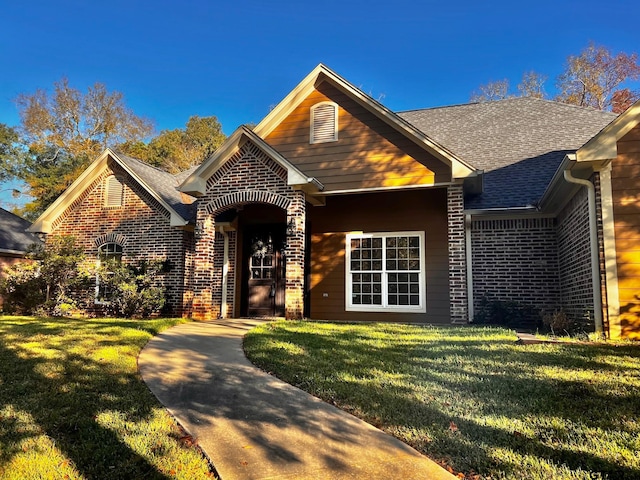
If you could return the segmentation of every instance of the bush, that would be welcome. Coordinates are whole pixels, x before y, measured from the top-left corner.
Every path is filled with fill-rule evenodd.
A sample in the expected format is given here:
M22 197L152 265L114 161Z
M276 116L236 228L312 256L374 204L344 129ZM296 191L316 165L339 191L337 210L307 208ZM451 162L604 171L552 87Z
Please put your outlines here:
M540 313L535 307L518 303L513 301L497 300L485 295L480 301L480 305L474 317L474 323L496 325L504 326L510 328L519 328L535 330L540 327Z
M45 291L46 287L45 281L40 274L40 266L36 263L31 262L27 263L19 263L7 268L5 272L6 276L0 282L0 294L3 298L3 311L12 314L23 314L27 315L35 312L37 308L45 303L46 299Z
M102 266L99 272L101 288L106 294L105 299L105 309L108 314L120 317L141 317L145 318L160 312L166 303L166 293L164 288L158 285L158 276L163 272L163 262L148 262L144 261L136 265L131 265L109 262Z

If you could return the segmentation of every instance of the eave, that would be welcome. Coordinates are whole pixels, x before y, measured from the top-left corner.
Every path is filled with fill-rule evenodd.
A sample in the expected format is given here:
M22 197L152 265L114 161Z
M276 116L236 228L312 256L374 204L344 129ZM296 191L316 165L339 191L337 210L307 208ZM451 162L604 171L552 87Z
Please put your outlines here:
M205 195L207 180L219 170L228 160L232 156L248 142L253 143L275 162L287 171L287 184L295 189L304 191L307 195L308 200L314 203L314 195L322 191L325 187L317 179L306 175L261 138L253 131L245 126L241 126L217 149L215 153L201 164L178 188L181 192L198 197Z
M451 168L453 179L461 179L481 175L480 171L459 158L452 152L429 137L409 123L357 88L324 65L320 64L308 75L254 128L254 132L260 137L265 138L313 91L316 86L323 82L328 82L346 94L364 108L375 115L404 136L426 150Z
M184 226L188 224L188 220L185 219L177 212L133 171L126 163L119 158L117 154L110 149L106 149L53 203L26 231L36 233L51 233L52 229L52 225L56 219L66 211L75 201L102 173L108 164L109 159L113 160L125 171L150 195L170 213L170 226Z

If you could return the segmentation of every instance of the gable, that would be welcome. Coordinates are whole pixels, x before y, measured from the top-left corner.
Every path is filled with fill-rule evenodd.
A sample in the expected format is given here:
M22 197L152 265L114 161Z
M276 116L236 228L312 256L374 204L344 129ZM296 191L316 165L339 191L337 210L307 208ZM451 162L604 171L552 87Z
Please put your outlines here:
M325 186L325 192L345 190L393 187L412 185L428 185L451 181L451 167L442 161L360 105L351 97L327 82L320 82L264 139L299 169L316 178ZM332 102L338 105L338 137L335 142L310 143L311 117L311 107L323 102Z
M186 207L171 199L174 197L181 198L176 189L174 195L168 196L154 190L145 176L141 176L139 171L128 164L131 163L135 166L141 162L124 156L120 157L108 148L77 178L33 224L29 229L30 232L50 233L53 224L79 204L100 178L104 179L105 172L117 170L128 177L140 192L154 204L158 206L163 215L167 215L170 220L170 226L183 226L188 224L185 213L180 213L176 210L179 206ZM182 207L181 211L187 209Z
M170 213L115 162L111 160L102 171L64 211L58 215L50 224L50 233L76 235L93 229L111 231L136 223L161 223L168 224L170 220ZM107 205L105 199L108 194L109 182L113 178L118 178L122 187L121 205Z

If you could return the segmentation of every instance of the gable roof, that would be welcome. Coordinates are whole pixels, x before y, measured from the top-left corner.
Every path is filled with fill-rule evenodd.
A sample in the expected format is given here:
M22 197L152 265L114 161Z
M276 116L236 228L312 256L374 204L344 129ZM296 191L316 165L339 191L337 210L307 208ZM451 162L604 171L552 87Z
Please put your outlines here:
M528 97L521 97L504 100L401 112L397 114L447 147L459 157L485 171L483 193L467 199L465 205L467 209L485 209L523 207L537 204L565 155L575 151L616 118L616 114Z
M246 126L241 126L206 160L178 187L180 191L196 196L203 196L206 192L206 181L234 154L249 140L273 160L287 171L287 183L303 190L311 195L320 191L324 188L322 184L314 178L306 175Z
M177 181L173 175L145 164L139 160L116 153L110 149L106 149L56 200L33 224L29 229L30 232L37 232L50 233L52 222L62 214L91 184L105 169L110 158L119 165L147 192L170 213L170 226L183 226L189 223L192 206L183 202L181 195L177 190Z
M638 100L617 118L591 139L576 152L576 158L578 162L586 161L614 159L617 155L617 142L625 135L640 123L640 100Z
M32 233L26 231L31 226L30 222L4 209L0 208L0 253L19 255L25 254L29 246L35 243L41 243L40 239Z
M293 89L253 130L258 136L265 138L310 94L319 82L328 82L350 97L360 105L390 126L432 154L438 159L451 166L453 178L465 178L477 175L477 170L472 164L458 156L446 147L410 123L375 100L322 64L320 64Z

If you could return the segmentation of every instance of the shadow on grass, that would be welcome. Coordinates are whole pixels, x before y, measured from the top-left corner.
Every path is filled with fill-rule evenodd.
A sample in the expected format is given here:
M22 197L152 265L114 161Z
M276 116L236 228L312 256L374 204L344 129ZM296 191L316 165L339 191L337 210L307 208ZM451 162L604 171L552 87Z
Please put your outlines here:
M69 353L78 338L65 336L64 332L73 327L74 321L65 319L63 325L58 326L48 318L46 324L37 321L23 323L6 321L0 324L0 381L2 385L0 392L0 408L11 408L29 415L36 427L29 430L16 421L3 422L0 440L2 446L15 445L22 439L43 433L53 440L57 448L73 462L79 473L87 478L145 478L162 479L167 478L144 458L127 446L115 432L100 425L96 417L104 411L119 411L128 421L137 422L150 419L153 398L137 375L105 367L104 363L93 360L84 355ZM53 359L35 355L30 349L21 347L17 342L39 342L45 348L56 351ZM0 460L5 464L18 452L3 448ZM96 328L95 335L110 327L104 323L89 326L84 320L81 328ZM104 339L103 344L114 344L110 339ZM114 322L113 326L127 326L123 323ZM54 347L50 347L47 341L53 341ZM51 368L53 361L57 368Z
M533 349L514 345L513 340L458 334L417 336L415 329L399 330L382 342L375 327L368 333L357 327L352 331L342 326L332 332L310 332L291 324L269 328L268 334L250 334L245 340L245 348L253 362L284 380L357 414L373 424L393 433L404 432L410 444L433 458L443 460L459 471L477 471L483 474L506 474L518 478L524 466L514 463L513 456L496 457L495 450L510 450L560 468L598 472L609 478L640 478L640 468L626 466L616 460L616 451L608 453L582 448L580 436L586 440L589 435L604 435L611 439L626 434L626 439L616 441L632 443L639 433L640 391L637 369L620 366L626 357L637 357L640 350L637 346L597 346L567 345ZM593 372L593 379L580 380L576 375ZM296 345L292 353L282 348L283 344ZM516 429L518 424L524 425L525 434ZM627 376L636 381L615 381ZM628 444L622 446L633 452L634 447ZM499 418L510 419L500 424Z

